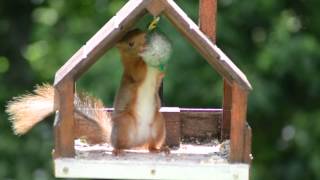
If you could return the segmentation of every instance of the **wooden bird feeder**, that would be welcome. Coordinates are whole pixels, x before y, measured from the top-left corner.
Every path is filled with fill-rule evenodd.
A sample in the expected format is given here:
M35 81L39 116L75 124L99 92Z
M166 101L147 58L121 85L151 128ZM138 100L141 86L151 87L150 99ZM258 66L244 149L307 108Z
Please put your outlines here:
M114 179L249 179L249 172L251 160L251 130L246 120L247 104L248 93L252 88L245 75L215 44L217 0L199 0L199 15L200 27L194 23L180 7L172 0L129 0L122 8L57 71L54 84L55 92L55 104L58 108L54 125L55 141L54 156L55 176L66 178L91 178ZM133 26L136 21L148 13L154 16L164 15L172 24L193 46L224 79L223 100L222 109L193 109L164 107L160 110L164 112L166 120L167 131L166 144L171 145L179 145L182 138L205 136L210 133L214 138L222 140L230 140L230 149L226 161L216 161L211 159L216 154L210 150L214 147L207 147L197 146L197 153L187 151L174 151L169 155L133 152L121 157L115 157L103 149L85 149L82 153L77 148L74 133L79 128L74 116L74 105L75 81L108 50L114 46Z

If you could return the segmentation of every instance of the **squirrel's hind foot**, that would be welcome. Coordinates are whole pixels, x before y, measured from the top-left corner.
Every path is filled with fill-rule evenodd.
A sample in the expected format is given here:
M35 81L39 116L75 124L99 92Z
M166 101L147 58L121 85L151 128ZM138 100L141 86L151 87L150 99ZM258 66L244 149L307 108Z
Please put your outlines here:
M115 156L120 156L124 154L124 153L123 149L115 149L117 148L113 149L112 154Z

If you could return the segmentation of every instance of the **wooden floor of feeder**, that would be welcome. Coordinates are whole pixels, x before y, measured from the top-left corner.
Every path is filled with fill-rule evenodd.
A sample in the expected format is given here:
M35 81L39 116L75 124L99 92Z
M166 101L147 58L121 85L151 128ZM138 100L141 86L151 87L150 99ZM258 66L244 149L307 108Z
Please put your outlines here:
M216 141L209 143L200 145L192 144L181 144L180 149L172 150L169 155L162 153L155 154L147 152L143 150L132 150L124 152L121 156L113 156L111 152L112 148L107 145L101 145L89 146L76 139L75 145L76 153L76 158L60 158L54 159L55 172L55 176L61 178L79 178L112 179L185 179L229 179L240 180L249 179L249 164L230 164L227 162L229 149L229 140L220 144Z

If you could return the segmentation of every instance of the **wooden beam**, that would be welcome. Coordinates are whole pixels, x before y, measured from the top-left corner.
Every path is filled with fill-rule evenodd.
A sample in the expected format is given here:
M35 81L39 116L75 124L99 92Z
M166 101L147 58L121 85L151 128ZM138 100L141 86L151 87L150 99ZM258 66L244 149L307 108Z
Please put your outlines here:
M210 180L214 179L223 180L249 180L249 170L250 166L246 164L215 163L214 160L210 159L211 155L202 156L198 154L191 154L173 153L167 156L145 153L147 154L136 153L130 154L126 153L126 155L112 158L105 158L113 155L106 154L101 157L93 155L91 159L86 155L79 159L73 158L61 158L53 160L55 169L54 172L56 178L72 178L79 179L83 178L88 179L136 179L143 180L141 179L154 180L166 179L183 180Z
M146 6L153 0L130 0L119 10L117 14L108 21L103 27L74 54L57 72L55 78L55 83L53 84L58 84L66 78L72 78L76 80L93 64L110 48L114 46L122 37L133 25L136 21L146 13Z
M74 99L74 79L66 79L56 87L55 85L55 98L58 102L58 115L56 120L54 124L55 149L54 157L72 157L75 155L74 146L74 131L75 127L74 116L74 103L73 105Z
M162 1L157 0L153 0L152 3L151 1L147 7L148 12L154 16L159 16L162 12L164 9L165 8L163 3L162 2Z
M178 146L180 143L182 138L199 138L218 137L219 131L219 123L222 117L222 109L211 109L189 108L167 107L162 107L160 110L163 114L166 121L166 145L171 146ZM85 123L85 117L81 117L81 113L75 112L75 119L81 122L77 122L76 130L76 137L80 137L87 134L95 129L96 133L91 135L90 133L89 140L96 142L104 140L100 137L107 133L99 130L99 124L94 124L90 122ZM104 110L111 114L112 116L113 108L108 108ZM85 125L92 126L94 127L88 127L85 130Z
M231 114L231 121L230 142L230 156L229 158L230 162L243 162L244 147L245 141L245 127L246 123L247 101L247 96L248 92L240 87L238 84L234 83L232 87L232 102L231 107L232 105Z
M210 40L214 43L216 43L216 23L217 5L217 1L215 0L200 0L199 3L199 23L200 29L203 33L207 35Z
M177 107L169 107L171 108L166 107L165 108L161 108L161 112L162 112L166 122L166 139L165 144L169 146L170 147L179 147L181 140L181 128L180 109Z
M182 108L180 114L181 112L181 136L185 138L191 137L196 138L200 138L217 137L219 131L218 124L221 119L222 114L221 109L190 109Z
M244 157L243 161L246 163L251 164L251 162L253 158L251 150L252 142L252 132L251 128L248 123L246 123L245 130L245 138L243 156Z
M207 61L220 75L224 77L231 83L236 82L246 90L248 91L252 89L250 84L245 75L226 55L226 54L210 41L206 36L199 28L184 12L173 0L161 0L165 6L164 14L174 25L191 43L200 53Z
M199 5L199 22L200 30L209 37L210 40L214 43L216 43L216 22L217 16L216 18L217 10L217 0L200 0Z
M224 78L223 83L224 83L223 90L223 115L222 120L220 125L221 127L220 139L222 140L231 138L230 137L231 114L232 104L232 87Z

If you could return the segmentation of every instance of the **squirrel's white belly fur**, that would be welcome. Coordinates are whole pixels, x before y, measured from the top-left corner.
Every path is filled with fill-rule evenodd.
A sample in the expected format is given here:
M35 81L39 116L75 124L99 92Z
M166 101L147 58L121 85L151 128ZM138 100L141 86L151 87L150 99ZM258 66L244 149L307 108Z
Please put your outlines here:
M158 69L149 66L148 65L145 79L139 88L138 88L136 105L137 125L136 131L130 131L132 132L131 137L135 139L138 144L142 143L147 142L150 137L153 133L153 128L151 128L151 124L153 121L156 109L156 98L157 84L157 79Z

